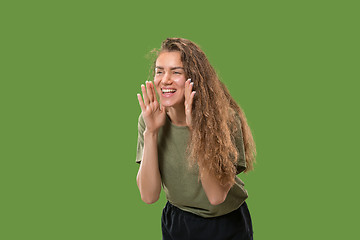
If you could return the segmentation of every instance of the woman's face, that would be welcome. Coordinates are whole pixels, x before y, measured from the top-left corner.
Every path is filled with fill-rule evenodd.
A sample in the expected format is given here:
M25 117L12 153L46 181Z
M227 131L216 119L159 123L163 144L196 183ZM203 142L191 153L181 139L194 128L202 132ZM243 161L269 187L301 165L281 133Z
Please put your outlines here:
M181 54L178 50L173 52L161 52L156 61L154 83L157 91L160 97L160 101L161 105L165 107L169 107L184 106L184 102L185 84L186 78L185 73L181 59Z

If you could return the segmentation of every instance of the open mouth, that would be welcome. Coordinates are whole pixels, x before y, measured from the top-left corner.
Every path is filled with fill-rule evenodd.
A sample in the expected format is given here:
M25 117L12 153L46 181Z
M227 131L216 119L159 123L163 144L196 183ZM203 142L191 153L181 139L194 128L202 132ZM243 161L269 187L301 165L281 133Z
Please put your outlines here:
M170 96L174 94L176 91L176 89L172 89L168 88L167 89L163 88L161 89L162 95L166 96Z

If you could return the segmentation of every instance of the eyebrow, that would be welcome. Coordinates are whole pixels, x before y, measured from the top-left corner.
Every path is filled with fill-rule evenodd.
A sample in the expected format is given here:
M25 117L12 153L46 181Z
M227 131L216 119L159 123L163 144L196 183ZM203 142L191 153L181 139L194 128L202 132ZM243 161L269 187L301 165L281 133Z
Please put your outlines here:
M169 69L171 70L180 69L184 70L184 68L182 67L173 67ZM155 69L164 69L164 67L158 66L156 66Z

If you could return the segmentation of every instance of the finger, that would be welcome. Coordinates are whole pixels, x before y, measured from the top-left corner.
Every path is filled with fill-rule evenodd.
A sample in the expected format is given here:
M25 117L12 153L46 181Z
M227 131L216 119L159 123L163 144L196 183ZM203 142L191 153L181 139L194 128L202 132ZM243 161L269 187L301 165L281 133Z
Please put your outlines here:
M160 108L160 112L162 113L166 113L166 107L161 105Z
M195 93L197 92L193 91L192 90L190 97L188 105L189 103L189 109L192 109L192 105Z
M190 82L188 87L188 91L187 95L189 96L187 96L188 102L190 100L192 92L194 91L192 91L193 87L193 82Z
M154 101L154 97L153 92L151 86L151 82L148 82L147 80L146 84L146 88L148 97L149 97L149 101L152 102Z
M155 87L153 83L151 81L151 88L153 93L154 99L154 101L157 101L157 98L156 95L157 97Z
M145 111L146 108L144 104L142 99L141 94L137 94L138 101L141 109L143 111Z
M142 92L144 100L144 104L147 105L149 104L149 99L147 94L146 91L144 84L142 84L141 87Z
M185 83L185 99L189 99L191 92L192 87L191 80L192 79L188 79Z

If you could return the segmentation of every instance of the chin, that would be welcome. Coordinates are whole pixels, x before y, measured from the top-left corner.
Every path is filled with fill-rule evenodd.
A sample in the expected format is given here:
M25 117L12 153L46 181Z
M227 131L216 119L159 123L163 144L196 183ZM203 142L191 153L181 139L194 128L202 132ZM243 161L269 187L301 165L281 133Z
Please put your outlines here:
M172 107L174 104L166 102L161 102L161 106L166 107Z
M177 105L182 104L180 103L182 102L178 102L166 100L165 101L161 101L161 106L168 107L173 107ZM183 106L184 106L184 103L182 103Z

